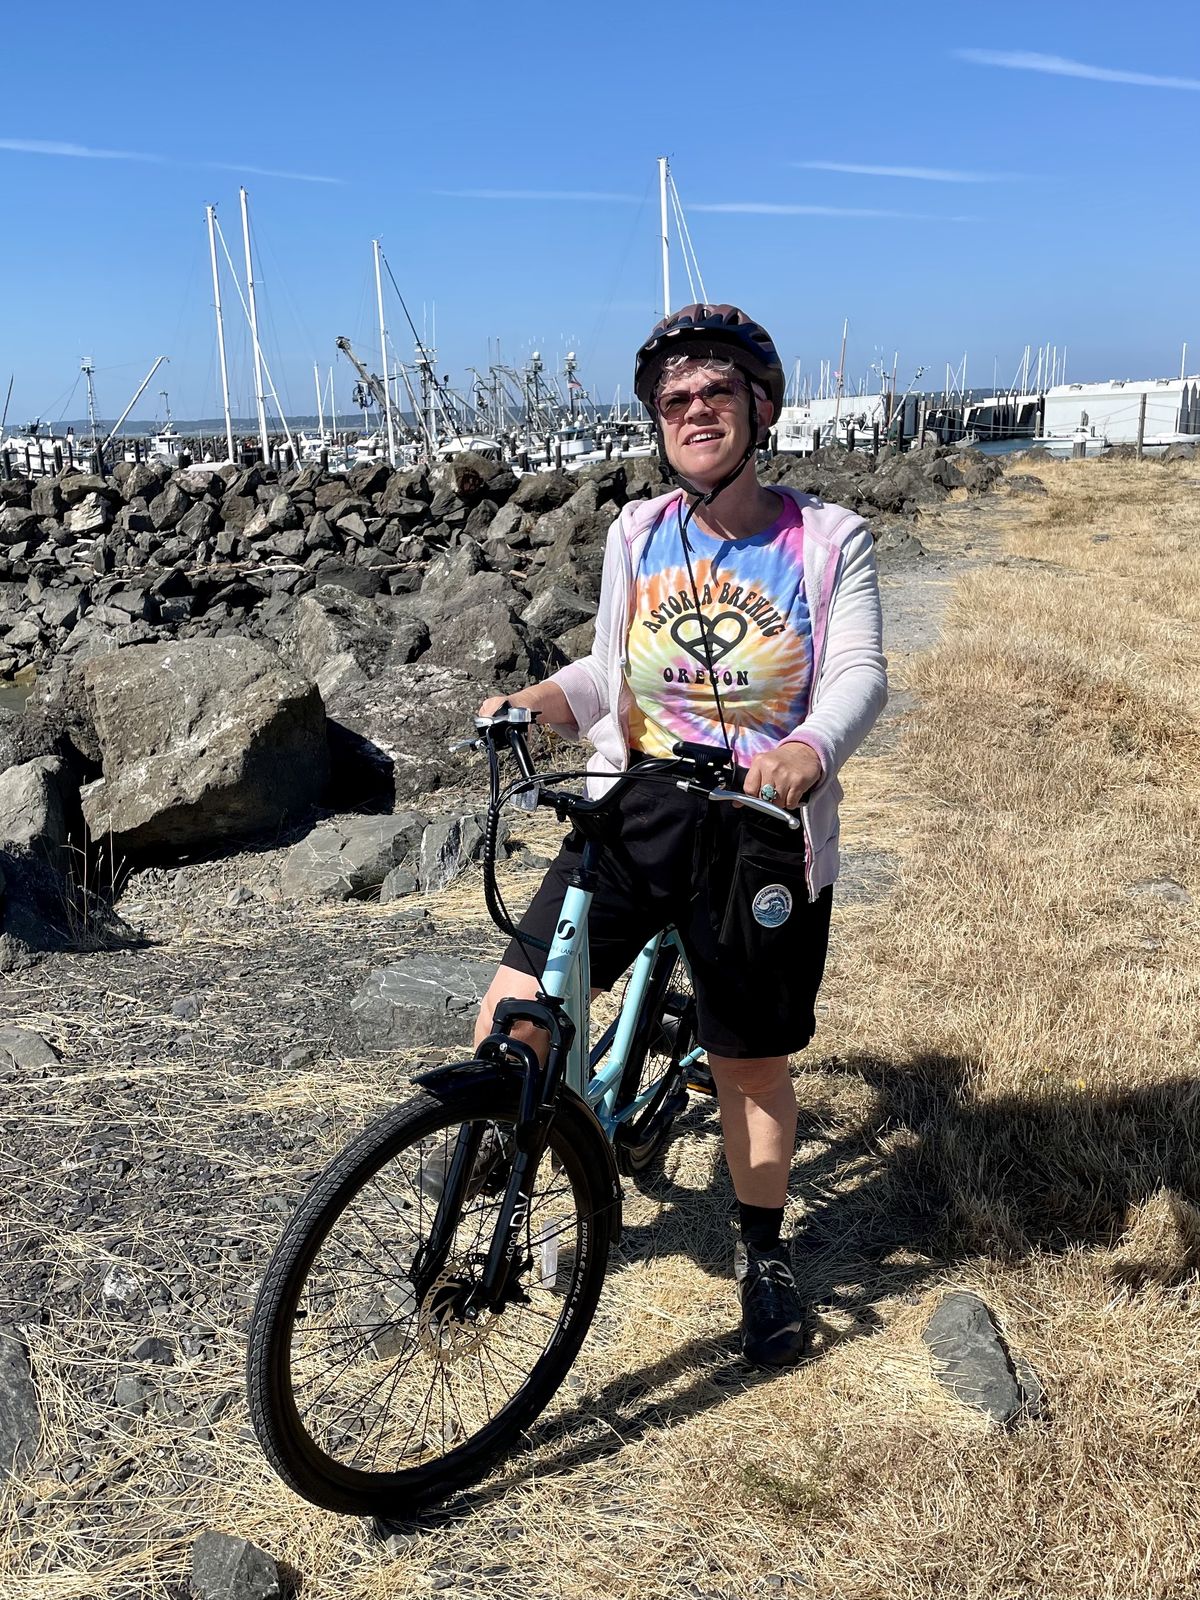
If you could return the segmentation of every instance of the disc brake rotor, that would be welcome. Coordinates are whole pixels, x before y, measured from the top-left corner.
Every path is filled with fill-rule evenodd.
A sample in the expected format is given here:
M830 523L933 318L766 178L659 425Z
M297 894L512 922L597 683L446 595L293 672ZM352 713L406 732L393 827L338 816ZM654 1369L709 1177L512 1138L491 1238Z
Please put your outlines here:
M447 1365L460 1357L474 1353L484 1345L501 1314L476 1304L472 1300L473 1285L457 1271L447 1268L432 1284L421 1305L418 1321L418 1337L422 1347L435 1361Z

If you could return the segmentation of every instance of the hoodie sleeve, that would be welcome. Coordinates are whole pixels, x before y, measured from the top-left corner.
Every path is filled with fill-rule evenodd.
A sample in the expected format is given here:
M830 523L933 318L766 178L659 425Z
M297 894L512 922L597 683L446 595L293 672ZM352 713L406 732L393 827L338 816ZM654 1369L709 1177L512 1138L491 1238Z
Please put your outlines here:
M548 681L556 683L565 695L574 720L574 727L557 727L555 731L569 738L585 736L594 725L611 710L609 673L612 648L613 610L618 601L621 546L623 536L619 517L609 528L604 558L594 640L590 654L554 672Z
M802 742L814 749L822 763L823 775L814 792L830 782L868 734L887 702L886 660L882 650L882 616L873 538L862 524L842 545L840 570L831 596L824 651L809 715L783 742Z

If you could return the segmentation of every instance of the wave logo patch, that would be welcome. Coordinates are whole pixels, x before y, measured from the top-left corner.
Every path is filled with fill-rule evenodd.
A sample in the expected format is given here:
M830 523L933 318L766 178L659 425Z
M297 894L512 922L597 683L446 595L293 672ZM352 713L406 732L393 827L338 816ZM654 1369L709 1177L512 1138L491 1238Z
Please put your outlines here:
M752 913L756 922L765 928L772 929L781 926L789 917L793 909L793 897L791 891L784 885L776 883L767 885L756 894L752 903Z

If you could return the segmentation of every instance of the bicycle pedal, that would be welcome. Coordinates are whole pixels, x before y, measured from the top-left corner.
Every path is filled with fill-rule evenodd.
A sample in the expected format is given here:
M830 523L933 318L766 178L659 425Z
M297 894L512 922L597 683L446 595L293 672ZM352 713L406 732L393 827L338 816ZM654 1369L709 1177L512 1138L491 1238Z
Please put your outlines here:
M716 1086L710 1070L706 1064L698 1063L688 1071L686 1082L687 1089L693 1093L704 1095L715 1098L717 1094Z

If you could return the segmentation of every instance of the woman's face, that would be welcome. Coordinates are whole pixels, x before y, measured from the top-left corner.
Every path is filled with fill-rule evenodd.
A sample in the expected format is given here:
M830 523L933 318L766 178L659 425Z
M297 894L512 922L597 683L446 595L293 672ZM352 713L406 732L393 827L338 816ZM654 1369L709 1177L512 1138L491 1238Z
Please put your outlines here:
M739 464L750 441L749 398L746 381L738 372L691 361L671 369L661 381L655 395L668 462L687 480L703 488L714 485ZM764 423L769 418L769 402L756 401L757 414Z

